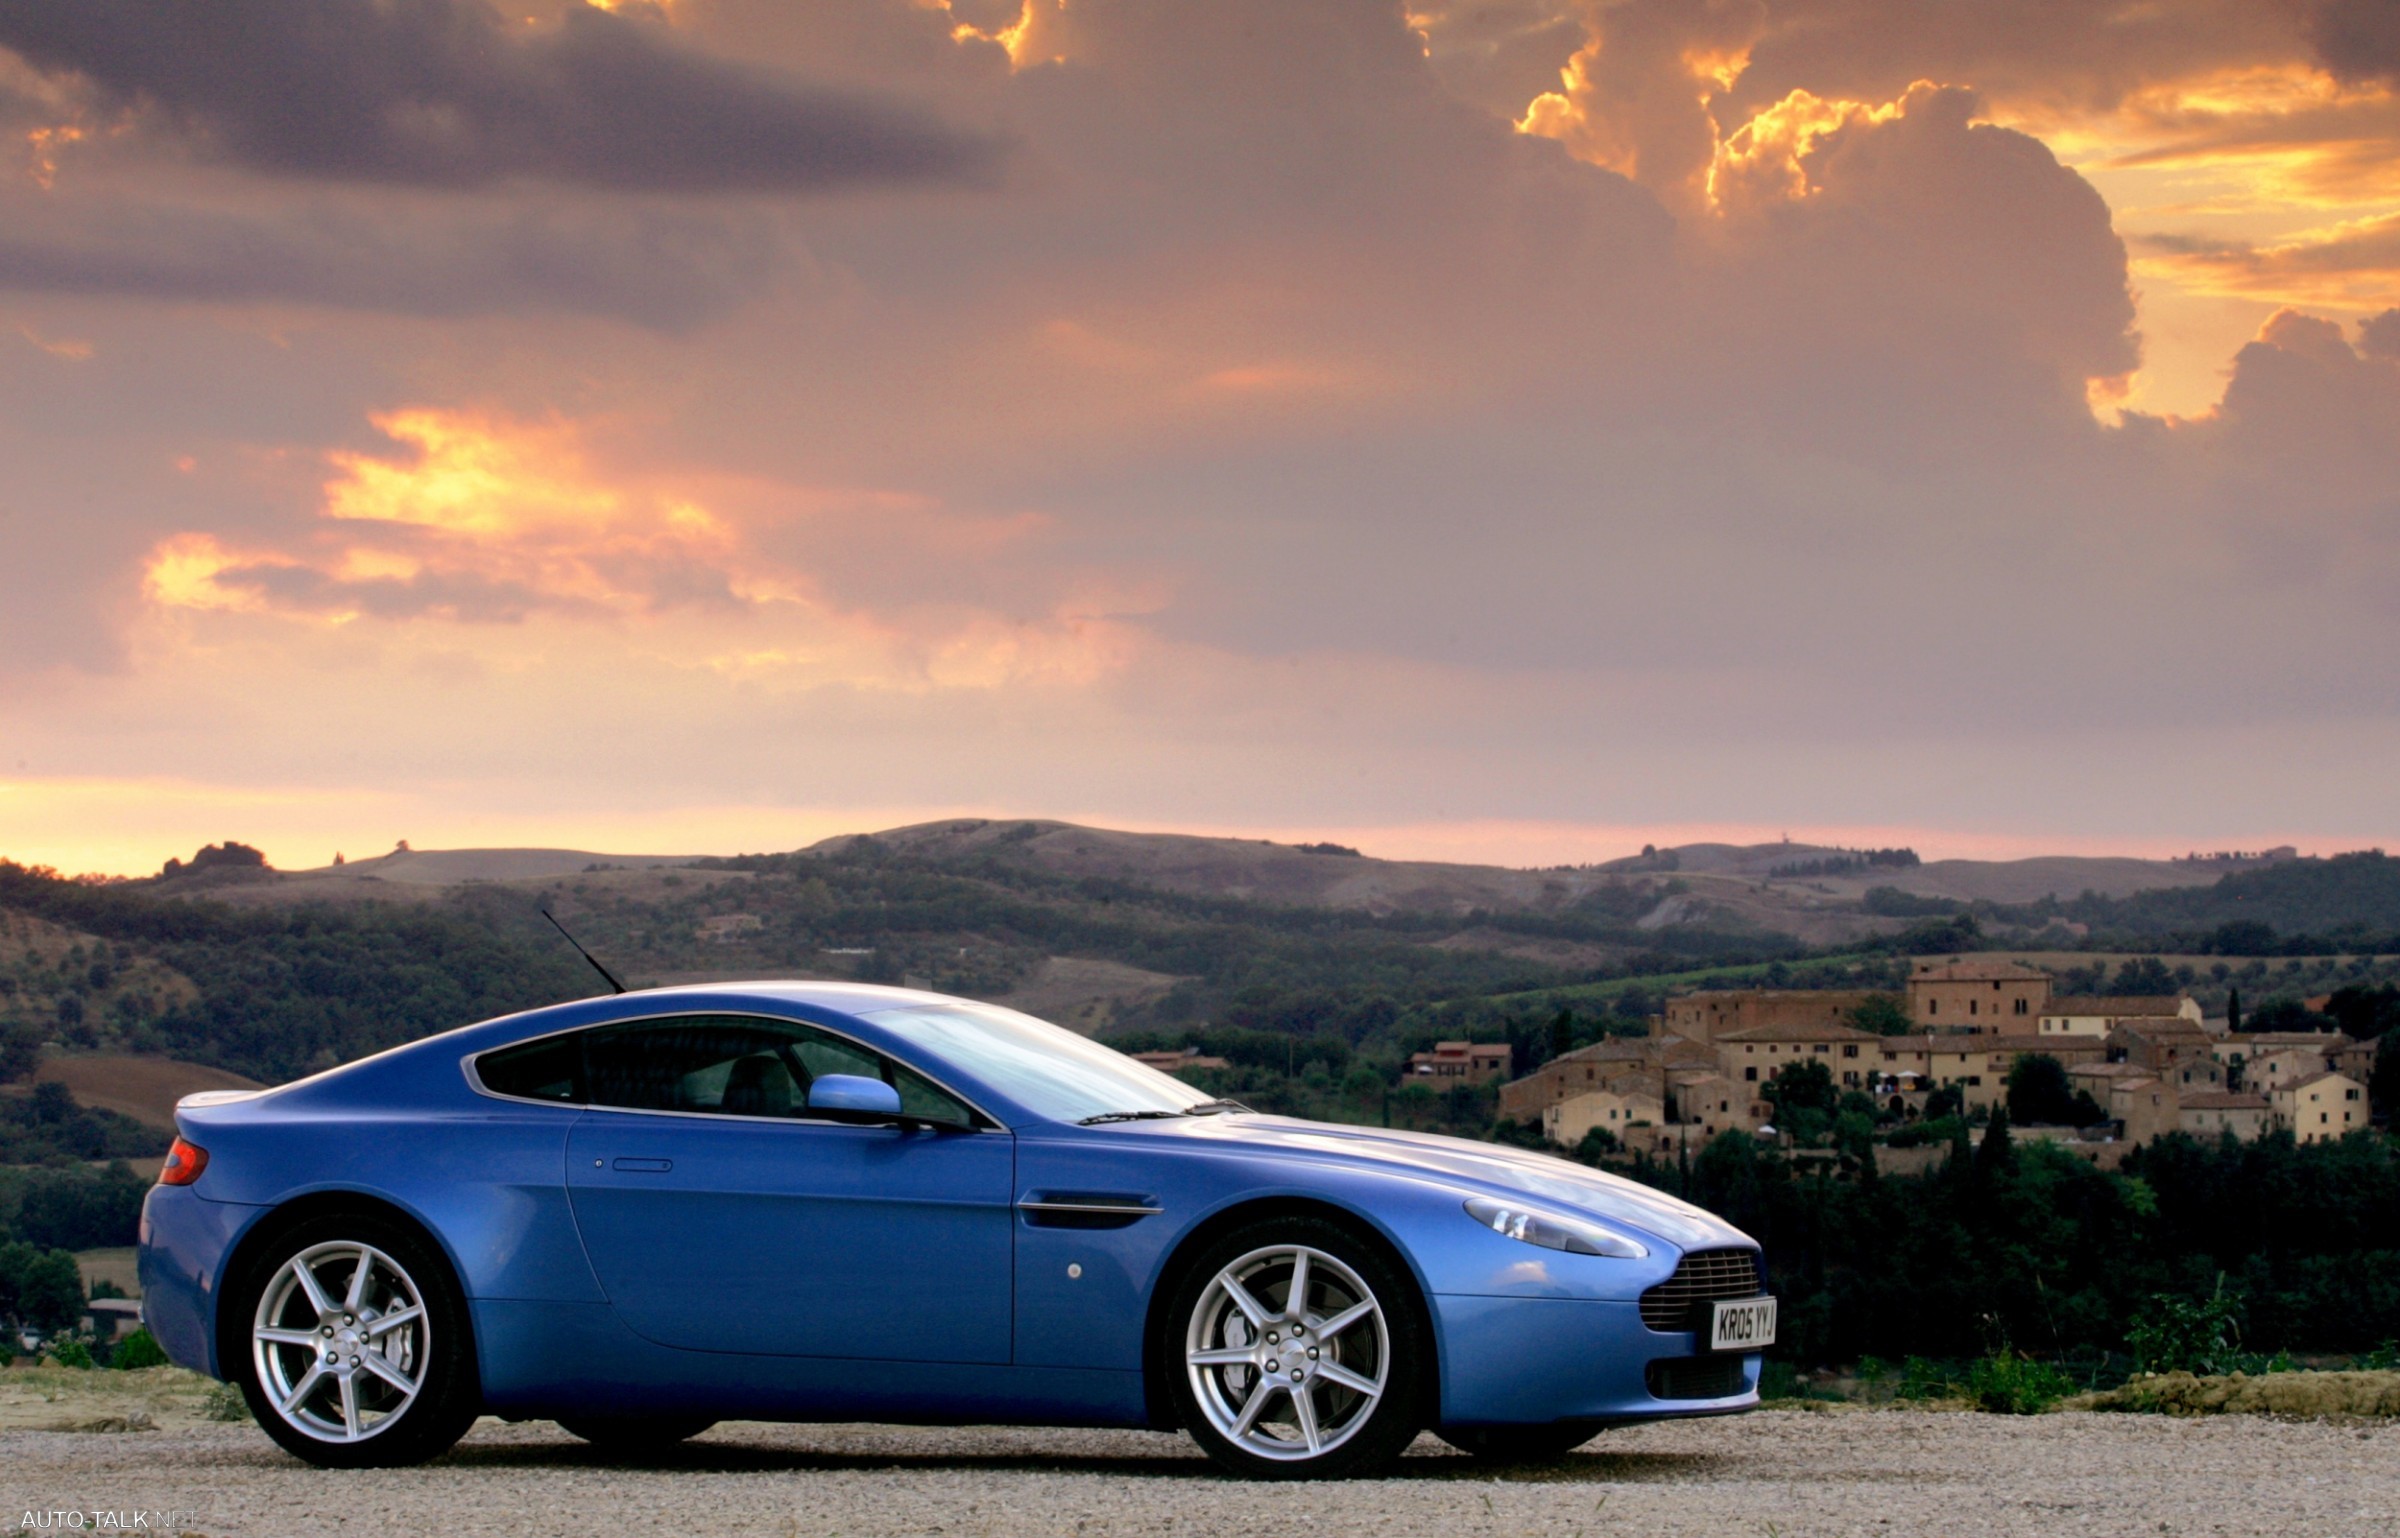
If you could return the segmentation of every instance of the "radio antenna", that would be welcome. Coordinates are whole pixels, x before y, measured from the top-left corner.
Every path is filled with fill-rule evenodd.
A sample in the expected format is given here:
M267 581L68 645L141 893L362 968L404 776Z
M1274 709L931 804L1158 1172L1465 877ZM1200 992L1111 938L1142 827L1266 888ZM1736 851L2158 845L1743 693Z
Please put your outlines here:
M611 987L615 994L625 994L628 990L625 985L586 949L577 940L547 908L543 907L538 910L582 957Z

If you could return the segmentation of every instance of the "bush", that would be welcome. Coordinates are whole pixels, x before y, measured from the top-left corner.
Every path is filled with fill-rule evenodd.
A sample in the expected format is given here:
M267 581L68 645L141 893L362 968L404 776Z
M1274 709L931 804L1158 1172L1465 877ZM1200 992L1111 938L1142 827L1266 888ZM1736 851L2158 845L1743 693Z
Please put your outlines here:
M146 1328L138 1328L116 1344L109 1364L115 1370L130 1371L168 1365L169 1360L162 1348Z
M21 1238L45 1247L74 1251L130 1245L137 1241L140 1211L149 1185L120 1162L95 1175L79 1170L41 1170L27 1179L19 1204L15 1226Z
M27 1242L0 1244L0 1317L12 1317L28 1325L51 1332L73 1328L86 1301L75 1256L62 1249L45 1250Z
M92 1353L85 1343L76 1339L69 1339L53 1344L49 1352L52 1362L61 1367L90 1370L94 1365Z
M1960 1387L1943 1364L1918 1356L1909 1356L1903 1363L1901 1378L1895 1397L1905 1400L1932 1400L1951 1399L1958 1396Z
M1966 1386L1968 1395L1986 1412L2023 1415L2040 1413L2076 1390L2074 1381L2055 1366L2017 1353L1999 1352L1972 1363Z
M2239 1326L2240 1306L2238 1299L2226 1296L2221 1275L2215 1293L2205 1298L2192 1298L2163 1293L2152 1295L2148 1312L2133 1323L2126 1338L2139 1370L2152 1373L2187 1372L2200 1376L2222 1375L2238 1370L2244 1364Z

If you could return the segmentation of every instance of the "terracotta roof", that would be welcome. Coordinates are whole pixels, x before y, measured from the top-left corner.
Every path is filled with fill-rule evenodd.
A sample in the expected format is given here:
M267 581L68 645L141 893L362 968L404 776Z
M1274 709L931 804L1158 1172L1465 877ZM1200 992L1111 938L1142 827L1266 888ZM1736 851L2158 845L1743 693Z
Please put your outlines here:
M2152 1071L2139 1065L2128 1062L2096 1062L2072 1065L2068 1069L2070 1076L2101 1076L2116 1078L2150 1076Z
M1840 1001L1849 1001L1852 1006L1873 997L1890 997L1888 993L1878 990L1753 989L1698 990L1668 995L1666 1003L1675 1004L1750 998L1765 1000L1801 1000L1836 1004Z
M1943 963L1920 963L1912 973L1912 980L1939 981L2023 981L2046 980L2050 974L2038 969L2007 961L1975 961L1957 960Z
M2354 1044L2354 1039L2339 1031L2309 1032L2234 1033L2225 1038L2228 1048L2247 1046L2258 1052L2285 1050L2306 1050L2322 1052L2340 1051Z
M2183 1096L2180 1101L2184 1109L2207 1110L2252 1110L2265 1111L2271 1107L2265 1098L2244 1093L2202 1092Z
M2293 1082L2277 1087L2275 1093L2279 1095L2294 1094L2303 1089L2330 1079L2337 1079L2354 1087L2361 1087L2347 1075L2331 1070L2327 1070Z
M1876 1034L1834 1023L1776 1022L1725 1033L1715 1038L1721 1043L1816 1042L1853 1042L1882 1040Z
M1874 1038L1887 1046L1914 1052L1947 1055L1999 1052L2055 1054L2061 1051L2088 1053L2096 1048L2077 1046L2056 1036L2022 1035L1982 1035L1966 1032L1928 1032L1903 1036Z
M2129 1032L2151 1040L2178 1037L2209 1041L2217 1040L2196 1023L2182 1017L2166 1016L2120 1020L2114 1029Z
M2179 1016L2183 1000L2181 996L2054 996L2041 1009L2042 1016L2097 1016L2108 1017Z
M1554 1062L1596 1063L1601 1062L1646 1061L1653 1056L1653 1038L1611 1038L1571 1051L1549 1061Z

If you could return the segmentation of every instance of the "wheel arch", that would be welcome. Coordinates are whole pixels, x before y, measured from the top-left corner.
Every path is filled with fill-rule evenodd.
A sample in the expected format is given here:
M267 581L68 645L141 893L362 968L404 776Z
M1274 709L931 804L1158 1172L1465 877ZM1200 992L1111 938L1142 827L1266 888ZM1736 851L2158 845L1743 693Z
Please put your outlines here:
M465 1358L480 1376L481 1365L471 1297L466 1288L465 1273L452 1249L425 1220L389 1198L352 1189L325 1189L306 1193L280 1204L250 1224L231 1249L219 1276L214 1337L220 1378L237 1382L250 1358L249 1322L243 1315L237 1290L246 1293L245 1281L262 1254L299 1223L321 1217L348 1214L367 1215L403 1226L420 1238L442 1261L463 1305L460 1321L470 1347Z
M1407 1296L1399 1302L1413 1311L1429 1347L1425 1368L1423 1415L1433 1417L1440 1403L1441 1347L1424 1279L1412 1259L1381 1225L1357 1210L1320 1197L1274 1194L1236 1202L1201 1219L1180 1238L1161 1265L1145 1311L1142 1354L1145 1413L1151 1429L1174 1430L1181 1426L1170 1383L1176 1364L1168 1349L1166 1319L1174 1296L1197 1255L1224 1234L1252 1222L1281 1217L1304 1217L1330 1222L1381 1254L1407 1282Z

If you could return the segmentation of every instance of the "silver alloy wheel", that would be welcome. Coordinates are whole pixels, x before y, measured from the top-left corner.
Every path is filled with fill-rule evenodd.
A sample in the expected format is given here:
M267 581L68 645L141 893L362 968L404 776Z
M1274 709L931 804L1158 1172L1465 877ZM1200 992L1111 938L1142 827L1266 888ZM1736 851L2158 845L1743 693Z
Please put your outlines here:
M1359 1274L1334 1256L1309 1246L1285 1244L1252 1250L1223 1268L1202 1293L1187 1324L1185 1349L1188 1375L1200 1408L1220 1436L1247 1453L1284 1462L1316 1458L1342 1446L1366 1424L1383 1395L1390 1367L1390 1339L1381 1305Z
M259 1386L283 1421L308 1436L325 1442L358 1442L388 1429L415 1402L424 1384L433 1338L422 1292L403 1268L383 1251L357 1242L337 1241L313 1245L285 1262L263 1288L253 1325L253 1359Z

